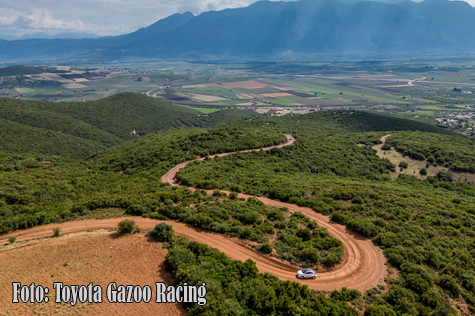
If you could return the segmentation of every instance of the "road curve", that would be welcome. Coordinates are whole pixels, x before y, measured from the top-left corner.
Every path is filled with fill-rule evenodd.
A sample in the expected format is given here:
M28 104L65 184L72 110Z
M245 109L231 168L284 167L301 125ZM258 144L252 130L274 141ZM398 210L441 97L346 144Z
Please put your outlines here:
M318 276L316 280L311 281L307 280L300 282L309 285L310 288L320 290L331 290L345 286L346 287L362 291L383 282L387 274L387 270L385 265L386 261L381 249L374 245L372 241L350 231L344 226L331 221L329 217L317 213L311 209L306 207L300 207L293 204L285 203L262 197L256 197L269 207L287 207L291 213L296 212L301 212L311 219L317 221L319 226L326 228L332 236L342 241L344 249L344 255L342 263L330 270L318 272ZM274 265L269 265L267 257L259 256L259 261L250 256L257 264L257 266L261 272L268 272L273 274L284 280L295 280L296 271L295 267L284 266L280 261L277 271ZM176 175L179 170L185 167L189 163L198 160L202 160L205 158L201 158L182 163L171 169L161 178L162 182L167 182L174 186L180 185L176 180ZM293 144L295 140L291 135L285 134L288 139L287 142L279 145L263 148L263 150L269 150L273 148L281 148ZM231 257L236 248L236 246L231 249L227 249L221 250ZM227 153L211 156L210 158L226 156L233 153ZM244 194L239 194L239 197L248 198L252 196ZM209 189L208 194L213 192ZM246 150L245 152L249 152L253 150ZM196 190L190 187L189 190Z
M345 287L358 290L362 292L384 282L387 272L385 265L386 261L380 248L376 247L370 240L350 231L344 226L331 221L328 217L317 213L309 208L258 197L266 206L287 207L290 212L301 212L313 220L317 221L320 227L326 228L332 236L342 241L344 249L344 255L342 263L330 270L320 270L316 280L299 280L295 277L297 268L273 258L259 253L239 239L210 232L181 223L173 221L162 221L173 226L176 234L184 236L199 243L204 243L223 252L232 259L245 261L250 258L255 262L260 272L268 272L283 280L296 281L309 286L309 288L317 290L331 290ZM9 236L16 236L18 241L51 236L53 227L61 227L61 234L68 234L91 230L108 229L114 229L123 218L101 220L86 220L47 225L13 232L0 236L0 245L7 243ZM176 173L190 162L185 162L174 167L162 177L162 181L170 183L175 186L180 185L175 182ZM133 217L140 228L144 230L152 229L159 221L152 219ZM287 143L262 149L267 150L274 148L279 148L293 144L294 140L290 135L286 135L288 139ZM210 158L225 156L232 153L210 156ZM240 194L240 197L247 198L251 195Z

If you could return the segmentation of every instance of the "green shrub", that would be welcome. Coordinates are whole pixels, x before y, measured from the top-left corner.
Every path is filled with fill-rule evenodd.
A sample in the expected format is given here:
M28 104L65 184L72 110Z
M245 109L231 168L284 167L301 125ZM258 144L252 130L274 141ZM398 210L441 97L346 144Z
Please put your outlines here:
M167 217L159 213L152 213L151 215L150 213L150 218L153 219L162 220L166 220L167 218Z
M18 237L14 236L11 236L8 240L10 244L12 244L16 242L16 238Z
M53 231L53 237L59 237L60 235L61 228L57 227L56 227L52 229Z
M428 174L427 169L426 168L422 168L419 173L424 176Z
M142 216L144 214L148 212L148 210L147 208L143 206L138 204L134 204L134 205L129 206L126 211L127 214L138 216Z
M169 242L174 235L174 232L173 227L163 222L155 226L154 230L151 232L150 237L152 237L155 241L162 242Z
M125 219L118 223L118 231L119 233L124 235L127 234L131 234L137 231L137 229L138 229L134 220Z
M273 246L270 244L266 242L267 243L263 243L260 247L259 250L264 253L267 254L271 254L273 250Z

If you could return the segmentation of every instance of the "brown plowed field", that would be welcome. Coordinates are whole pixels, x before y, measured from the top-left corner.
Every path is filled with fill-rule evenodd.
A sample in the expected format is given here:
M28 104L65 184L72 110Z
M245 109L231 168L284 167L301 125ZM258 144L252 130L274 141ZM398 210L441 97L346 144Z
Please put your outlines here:
M147 241L143 236L126 236L117 238L114 234L106 232L50 239L46 242L42 242L0 253L0 315L130 315L134 314L145 315L187 315L180 304L154 304L155 282L164 282L168 284L173 284L173 277L164 270L164 262L167 251L161 248L161 244ZM103 303L97 304L79 303L73 307L69 304L55 304L53 282L62 282L66 285L87 285L91 282L102 287ZM152 301L148 303L124 304L110 304L106 298L106 290L109 282L115 282L119 285L149 285L152 290ZM48 303L34 304L12 304L12 282L20 282L24 285L34 284L45 286L50 289ZM51 231L51 227L43 227L43 230L47 228Z
M260 272L268 272L278 277L282 280L294 280L317 290L330 290L345 287L362 291L383 282L387 273L385 265L386 261L381 250L373 244L370 240L349 231L343 226L333 222L326 216L319 214L308 208L303 207L259 197L262 202L269 206L286 207L292 212L301 212L313 220L317 221L320 227L326 228L332 236L342 241L344 248L344 258L341 264L330 270L324 270L318 271L317 280L297 280L295 276L297 269L274 258L263 255L248 246L241 240L205 231L185 224L172 221L164 221L174 227L175 233L218 249L233 259L245 261L250 258L255 261ZM40 226L29 229L9 233L0 237L0 244L5 244L10 236L17 236L17 241L51 236L53 227L61 227L61 234L68 234L92 230L109 229L114 229L122 219L92 220L87 220ZM12 281L16 279L13 271L27 271L31 268L25 267L20 269L12 267L21 255L28 259L29 253L40 247L43 252L48 253L47 248L52 247L63 240L69 240L63 248L70 251L76 248L67 246L79 239L70 237L54 239L37 244L0 253L0 268L3 274L1 288L5 288L4 283L8 283L8 290ZM115 243L125 239L114 239L108 239L109 244L102 241L92 244L87 249L90 253L85 252L84 261L89 263L88 256L94 257L93 252L98 255L105 254L104 257L116 255L113 248L119 249ZM155 274L151 276L137 270L125 270L130 278L135 278L143 277L145 284L154 283L158 279L168 277L165 271L159 269L163 261L163 250L161 256L156 254ZM168 182L175 186L180 185L175 182L176 173L189 162L177 165L162 177L162 182ZM135 217L133 218L141 229L150 230L161 221ZM151 251L160 245L147 242L145 238L140 238L133 236L131 240L138 241L135 247L147 245ZM133 256L122 256L114 262L114 266L127 265L131 262L137 262ZM95 271L107 283L118 277L105 273L99 269ZM293 144L294 140L290 140L291 136L286 134L289 141L283 144L262 149L280 148ZM87 283L94 279L73 276L70 280L78 283L80 279ZM34 256L30 255L32 267L43 263ZM103 250L96 250L96 246L102 248L102 243L107 244ZM61 268L54 268L48 269L46 274ZM251 197L241 193L239 196L245 198ZM157 304L161 306L172 306L167 304ZM230 153L211 156L224 156ZM50 261L44 261L48 267ZM39 284L39 279L33 279ZM3 263L8 261L10 265ZM144 304L147 306L156 304ZM180 312L177 308L176 313Z

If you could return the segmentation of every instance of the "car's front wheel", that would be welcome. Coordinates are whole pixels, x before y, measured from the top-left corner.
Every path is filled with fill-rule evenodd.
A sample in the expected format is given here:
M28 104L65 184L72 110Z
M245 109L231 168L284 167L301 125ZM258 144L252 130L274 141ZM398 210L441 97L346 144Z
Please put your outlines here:
M303 274L301 277L300 275L300 279L304 279L304 278Z

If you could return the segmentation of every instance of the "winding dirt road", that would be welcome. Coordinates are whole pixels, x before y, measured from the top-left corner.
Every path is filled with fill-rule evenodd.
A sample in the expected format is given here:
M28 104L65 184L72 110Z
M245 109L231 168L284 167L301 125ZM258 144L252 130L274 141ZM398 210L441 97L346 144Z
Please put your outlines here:
M344 248L344 257L342 263L330 270L318 271L317 280L299 280L295 277L297 268L271 257L260 254L239 239L213 233L184 224L173 221L163 221L172 226L177 234L181 235L200 243L204 243L223 252L232 259L245 261L250 258L255 261L260 272L268 272L283 280L297 281L308 286L312 289L319 290L331 290L346 287L359 290L362 292L384 282L387 273L386 262L381 249L375 246L372 241L350 231L343 226L331 221L328 217L317 213L309 208L258 197L266 206L287 207L292 212L301 212L313 220L317 221L319 226L327 229L332 236L342 241ZM123 218L118 219L96 220L87 220L40 226L25 230L16 231L0 236L0 244L5 244L10 236L17 236L18 241L51 236L53 227L61 227L61 234L67 234L91 230L108 229L114 229ZM168 182L175 186L179 185L175 180L176 174L180 169L185 167L189 162L185 162L174 167L162 177L162 182ZM132 217L143 231L152 229L159 221L151 219ZM286 135L288 139L287 143L262 149L267 150L274 148L279 148L293 144L294 140L290 135ZM231 154L232 153L213 155L209 158L219 157ZM240 197L247 198L251 196L240 193Z

